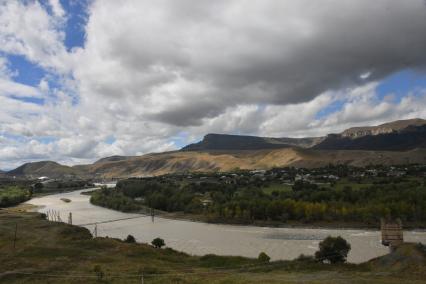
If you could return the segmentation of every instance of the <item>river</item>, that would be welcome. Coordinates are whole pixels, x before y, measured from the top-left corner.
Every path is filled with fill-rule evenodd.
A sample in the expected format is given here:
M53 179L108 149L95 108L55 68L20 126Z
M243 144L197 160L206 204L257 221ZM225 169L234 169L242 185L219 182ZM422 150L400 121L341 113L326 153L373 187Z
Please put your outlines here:
M93 232L95 225L83 225L97 222L97 236L106 236L124 239L129 234L133 235L137 241L150 243L154 238L159 237L164 239L167 246L194 255L214 254L223 255L238 255L250 257L257 257L260 252L264 251L274 260L282 259L286 260L293 259L302 254L313 255L318 248L319 242L327 236L343 236L351 245L352 249L348 257L348 262L359 263L387 253L388 249L380 244L380 232L371 230L339 229L282 228L276 228L249 226L221 225L168 219L156 217L152 223L152 218L136 214L123 213L90 204L89 196L79 194L88 189L65 193L61 193L32 199L26 203L40 206L37 211L42 212L53 210L60 212L62 220L67 220L68 213L72 212L73 225L82 225ZM404 231L404 241L426 243L426 231ZM141 217L107 223L99 223L104 221L128 218ZM60 199L65 198L72 200L68 203Z

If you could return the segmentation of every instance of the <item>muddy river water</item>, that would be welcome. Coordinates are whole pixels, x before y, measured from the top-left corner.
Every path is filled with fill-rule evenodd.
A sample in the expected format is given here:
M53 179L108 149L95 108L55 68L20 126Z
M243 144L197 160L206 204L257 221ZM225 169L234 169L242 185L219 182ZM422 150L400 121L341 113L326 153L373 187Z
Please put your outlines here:
M153 223L151 217L135 214L124 213L92 205L89 200L90 196L79 194L83 191L75 191L68 193L64 193L35 198L27 202L38 206L38 212L53 210L60 212L61 220L67 220L68 214L72 213L73 224L82 225L93 232L95 225L89 223L97 223L97 236L104 236L124 238L129 234L133 235L138 242L149 242L157 237L163 238L167 246L190 254L201 255L212 253L222 255L238 255L250 257L257 257L260 252L265 251L273 260L284 259L293 259L302 254L313 255L318 248L318 243L327 236L342 236L353 246L347 261L358 263L387 253L388 249L380 244L380 232L372 230L344 229L279 228L245 226L223 225L167 219L156 217ZM405 241L426 243L426 231L404 231L404 237ZM105 223L103 221L125 219L120 221ZM67 198L72 202L65 202L60 198Z

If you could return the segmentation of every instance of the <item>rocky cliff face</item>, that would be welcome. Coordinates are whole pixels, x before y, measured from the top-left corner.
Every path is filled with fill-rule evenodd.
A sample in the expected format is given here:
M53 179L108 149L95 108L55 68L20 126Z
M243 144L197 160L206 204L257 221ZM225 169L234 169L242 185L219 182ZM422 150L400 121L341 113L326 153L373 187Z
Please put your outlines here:
M421 126L426 125L426 120L420 119L410 119L408 120L400 120L376 126L360 127L356 127L350 128L342 132L341 135L343 137L354 139L370 135L379 135L383 134L396 133L410 126Z
M344 131L341 135L342 137L346 137L354 139L357 138L369 135L373 135L386 134L395 132L395 130L391 128L384 127L382 128L372 128L366 129L364 128L352 129Z
M197 143L191 144L181 149L184 151L195 151L218 150L249 150L272 149L289 148L294 146L304 148L308 148L322 141L323 137L293 138L275 138L251 136L232 135L220 134L207 134L203 139L203 140Z
M394 129L390 130L387 128L375 129L370 132L362 131L356 131L349 135L342 135L336 134L332 135L328 135L326 139L313 147L316 149L327 150L365 150L370 151L374 150L378 151L382 150L389 151L403 151L412 150L418 148L426 148L426 124L419 126L411 125L403 129L396 130Z

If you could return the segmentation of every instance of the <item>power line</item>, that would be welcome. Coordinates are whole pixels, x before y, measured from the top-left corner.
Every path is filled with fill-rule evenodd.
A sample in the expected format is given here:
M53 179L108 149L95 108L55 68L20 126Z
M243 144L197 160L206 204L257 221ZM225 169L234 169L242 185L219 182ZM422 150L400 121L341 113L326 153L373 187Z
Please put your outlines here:
M110 223L120 221L132 219L142 218L144 217L148 217L148 215L140 214L141 216L126 217L126 218L115 219L103 221L89 223L81 224L74 224L77 226L88 226L97 224Z

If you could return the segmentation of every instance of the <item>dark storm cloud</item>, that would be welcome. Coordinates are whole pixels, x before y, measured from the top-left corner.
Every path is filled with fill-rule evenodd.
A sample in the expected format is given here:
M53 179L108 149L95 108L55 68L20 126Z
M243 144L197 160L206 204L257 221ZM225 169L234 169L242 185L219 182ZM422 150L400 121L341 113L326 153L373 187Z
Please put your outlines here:
M421 68L426 66L426 10L423 0L400 1L396 0L326 0L320 1L308 0L206 1L192 0L180 1L127 1L122 5L112 1L107 4L103 1L92 7L92 14L89 23L87 49L94 50L117 68L115 72L119 73L115 81L108 77L108 84L115 88L103 88L96 82L98 88L105 91L101 94L119 98L124 94L139 98L144 105L139 111L147 118L179 126L200 125L203 119L217 116L228 108L248 104L275 104L282 105L309 101L323 92L377 80L404 68ZM181 82L206 86L199 92L181 90ZM372 73L368 78L360 79L361 74ZM107 16L106 10L112 12L114 21ZM102 64L97 72L103 73ZM167 92L157 92L166 88Z

